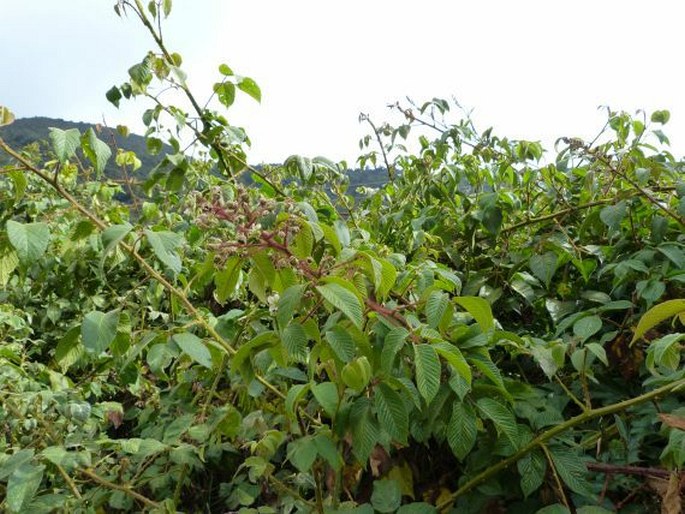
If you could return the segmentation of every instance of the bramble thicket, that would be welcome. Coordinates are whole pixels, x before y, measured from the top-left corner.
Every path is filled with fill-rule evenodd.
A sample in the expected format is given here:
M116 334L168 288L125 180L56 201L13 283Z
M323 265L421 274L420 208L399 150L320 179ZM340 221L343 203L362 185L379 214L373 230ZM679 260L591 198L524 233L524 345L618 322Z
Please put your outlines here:
M685 307L685 164L672 156L663 130L669 111L629 114L608 109L606 125L594 141L561 137L550 154L536 142L508 139L477 129L456 103L438 99L394 104L389 123L360 117L371 132L361 142L360 165L383 166L384 185L350 190L346 164L293 155L282 165L251 167L247 134L225 117L238 94L261 99L260 86L221 63L213 91L198 97L187 85L182 59L161 36L172 0L118 0L114 11L142 23L156 45L105 97L116 105L134 98L148 107L143 114L148 153L160 155L160 165L143 173L135 153L110 147L105 130L52 129L48 144L13 148L0 140L0 364L0 508L7 513L189 512L448 513L680 513L685 455L684 371L681 361ZM12 124L11 106L0 107L0 125ZM111 159L121 171L115 179L102 173Z

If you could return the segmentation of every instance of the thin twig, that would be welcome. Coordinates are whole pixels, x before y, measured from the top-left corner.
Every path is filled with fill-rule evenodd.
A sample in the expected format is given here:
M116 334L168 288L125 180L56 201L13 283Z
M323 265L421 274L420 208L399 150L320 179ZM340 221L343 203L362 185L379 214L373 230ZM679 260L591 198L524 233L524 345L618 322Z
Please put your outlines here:
M87 477L94 482L113 490L120 491L130 496L150 508L159 509L162 505L138 493L129 486L120 485L105 479L101 477L91 470L92 469L78 469L81 474Z

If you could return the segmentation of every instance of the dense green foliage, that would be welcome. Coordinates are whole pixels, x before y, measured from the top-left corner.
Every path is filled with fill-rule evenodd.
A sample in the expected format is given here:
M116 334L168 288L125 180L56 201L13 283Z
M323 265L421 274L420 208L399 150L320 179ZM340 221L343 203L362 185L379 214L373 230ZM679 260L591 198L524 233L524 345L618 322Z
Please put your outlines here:
M0 170L0 421L4 435L0 460L0 499L6 512L388 512L531 513L678 512L685 445L681 322L685 313L685 188L682 165L664 148L667 111L635 115L609 111L607 125L595 142L560 139L555 156L545 156L540 144L478 132L469 120L450 121L454 106L438 98L421 105L397 105L398 125L371 125L361 163L385 163L389 182L352 197L346 165L294 155L282 165L255 169L247 165L248 138L209 103L198 102L187 86L180 55L169 52L156 29L171 10L171 0L121 1L115 7L141 19L159 47L130 69L127 81L106 94L116 104L135 95L155 100L144 116L148 149L171 148L163 167L150 176L131 204L121 200L122 185L98 178L111 158L122 168L136 164L133 152L116 155L93 131L52 129L47 159L34 145L22 151L0 143L11 162ZM238 92L261 99L258 85L221 64L213 96L217 109L230 108ZM172 88L185 95L188 105L166 105L163 93ZM192 158L180 149L189 138L198 144ZM0 107L0 124L11 124L12 113ZM414 138L420 150L412 154L401 144Z

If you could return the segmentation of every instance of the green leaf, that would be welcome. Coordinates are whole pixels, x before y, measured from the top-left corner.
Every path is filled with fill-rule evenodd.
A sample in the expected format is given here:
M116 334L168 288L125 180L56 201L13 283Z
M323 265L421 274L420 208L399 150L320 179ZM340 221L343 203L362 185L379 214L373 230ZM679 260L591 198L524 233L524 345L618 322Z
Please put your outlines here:
M354 390L360 392L366 388L372 376L372 371L371 366L368 360L364 355L350 362L344 366L341 375L345 385Z
M377 300L381 300L385 299L395 284L397 277L397 272L394 266L389 262L385 260L379 260L380 266L380 277L377 272L375 287L376 289Z
M180 273L182 266L181 259L176 250L182 245L184 240L182 236L173 232L165 231L154 232L146 228L145 233L154 253L161 262L171 270L176 273Z
M625 217L627 213L627 202L622 201L613 206L605 206L600 212L600 218L603 223L612 230L617 230L620 226L621 222Z
M371 503L373 507L377 512L386 513L390 513L394 512L400 507L401 501L401 489L399 484L397 481L389 479L374 480L373 487L373 491L371 497Z
M518 448L519 444L518 430L515 418L511 411L505 406L494 399L485 397L480 399L476 403L478 408L484 417L490 419L493 423L498 433L503 433L508 439L514 448Z
M7 284L13 272L19 263L19 259L17 253L12 249L8 247L2 248L0 246L0 287L4 288Z
M26 190L28 186L28 181L26 176L24 172L19 170L8 170L4 173L12 180L14 191L14 196L15 202L21 201L25 194Z
M34 449L21 449L10 455L5 452L5 458L0 466L0 480L4 480L16 470L30 461L34 455Z
M78 129L72 128L74 129L63 130L53 127L49 129L49 137L51 141L53 149L58 159L61 163L65 163L69 159L74 156L76 150L79 146L80 140L80 133Z
M353 323L358 328L362 329L363 319L363 312L362 305L358 297L347 288L337 283L333 282L316 287L317 291L330 303L345 314ZM355 287L350 284L351 288Z
M419 391L428 405L437 393L440 385L441 371L441 365L436 350L431 345L425 344L414 345L416 376L416 383Z
M288 444L287 451L287 459L301 472L310 472L313 464L316 459L318 451L314 439L311 437L303 437Z
M231 360L231 370L235 372L239 372L245 376L249 376L252 372L249 363L249 358L262 350L276 345L279 340L275 332L271 331L267 331L259 334L249 341L241 345L236 353Z
M459 460L463 461L475 445L477 434L477 419L474 411L470 404L462 402L454 402L451 416L447 428L446 435L448 443L454 454Z
M325 334L326 339L337 357L342 361L346 363L350 362L355 357L356 351L356 346L352 337L346 329L339 324L337 324L328 331Z
M661 124L666 124L670 119L670 112L667 110L657 110L652 113L650 119L653 122Z
M495 365L486 349L478 349L478 352L470 352L468 360L486 377L496 385L503 391L505 391L502 377L499 368Z
M525 497L527 497L541 486L544 481L545 475L547 468L547 462L543 453L538 450L534 450L521 458L517 463L517 467L520 477L520 486Z
M468 363L459 349L455 346L446 342L439 342L432 345L438 353L467 383L470 387L472 380L472 372Z
M529 260L529 266L533 274L544 283L547 289L549 289L550 284L557 268L557 255L553 252L548 252L542 255L533 255Z
M583 496L590 498L594 498L594 494L589 485L587 468L583 459L574 451L563 448L550 448L551 457L557 473L563 482L573 491Z
M8 238L11 244L14 248L21 262L25 264L31 264L38 260L44 254L47 249L50 238L50 231L48 225L40 222L24 224L12 220L8 220L6 226Z
M685 299L676 299L664 302L657 305L648 310L641 318L636 329L630 344L634 344L639 339L647 332L663 321L677 315L685 313Z
M468 311L480 326L482 331L486 332L494 328L494 317L489 303L483 298L472 296L462 296L453 298L456 303Z
M305 259L311 256L314 243L314 235L308 223L301 223L300 228L296 235L294 237L290 245L291 252L297 257L301 259Z
M234 295L241 273L242 260L239 256L234 255L229 257L226 261L223 269L215 274L214 279L214 283L216 287L215 292L217 302L223 305L226 301Z
M114 86L108 90L105 95L107 100L111 103L116 107L119 107L122 96L121 92L118 87Z
M277 308L276 318L280 326L284 326L292 320L293 315L301 304L302 296L306 288L304 285L294 285L289 287L280 295Z
M404 327L396 327L386 334L381 353L381 369L387 374L391 374L396 355L405 344L405 341L409 333Z
M231 76L234 74L232 70L229 66L225 64L221 64L218 69L221 74L225 76Z
M60 340L55 350L55 360L63 372L67 371L70 367L78 361L83 354L85 348L80 344L79 337L80 331L78 327L74 327L67 332Z
M117 245L124 240L128 233L132 231L133 226L128 223L110 226L103 231L101 237L104 249L101 255L99 266L101 273L104 273L104 265L108 254L116 249Z
M261 91L259 87L256 82L252 79L248 77L243 77L237 85L240 90L246 93L254 99L259 102L261 102Z
M114 340L116 336L119 319L119 310L113 310L107 313L97 311L92 311L85 316L81 326L81 333L83 345L88 353L98 355L105 351Z
M91 161L97 174L99 174L103 172L108 161L111 158L112 152L108 145L99 139L97 137L93 129L89 128L81 138L81 147L85 156Z
M372 413L372 406L369 398L362 396L355 400L350 409L349 420L352 427L352 449L355 455L360 462L365 464L379 439L380 431L376 420Z
M576 321L573 326L573 333L577 336L584 342L592 336L601 330L603 324L601 318L598 316L594 315L584 317Z
M296 384L290 388L286 396L285 403L285 410L287 415L292 419L297 419L296 412L298 403L302 400L311 387L310 384Z
M326 460L333 469L338 470L342 467L343 462L342 457L330 435L325 432L321 431L314 437L314 441L318 454Z
M176 334L171 338L181 350L184 353L190 357L195 362L207 368L212 369L212 363L211 354L209 350L200 338L193 334L188 332Z
M230 82L224 82L222 83L215 83L213 87L215 93L221 104L228 108L233 104L235 100L236 88L234 84Z
M426 302L425 309L426 318L429 325L432 329L437 329L447 309L449 302L448 295L441 291L433 291L429 296Z
M307 361L308 337L302 325L298 323L293 322L282 331L281 339L288 355L292 359L301 362Z
M162 5L162 9L165 17L168 17L171 11L172 7L172 0L163 0Z
M334 418L337 412L339 400L338 391L338 387L335 383L329 382L324 382L310 386L315 398L329 417Z
M9 513L26 513L28 506L38 490L42 481L45 466L37 466L29 463L25 463L17 469L10 475L7 483L5 503Z
M8 125L14 122L15 118L14 114L7 108L1 105L0 106L0 126Z
M379 422L384 430L395 440L402 444L406 444L409 430L409 422L408 413L404 402L400 394L384 383L380 383L376 388L374 397L376 410Z

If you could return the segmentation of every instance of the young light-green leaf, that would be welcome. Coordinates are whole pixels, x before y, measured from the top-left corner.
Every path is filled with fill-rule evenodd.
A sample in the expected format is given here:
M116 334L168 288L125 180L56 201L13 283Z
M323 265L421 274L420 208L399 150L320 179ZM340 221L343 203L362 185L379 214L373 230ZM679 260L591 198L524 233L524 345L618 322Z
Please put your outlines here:
M261 91L259 87L256 82L252 79L248 77L243 77L237 85L240 90L246 93L254 99L259 102L261 102Z
M221 104L228 108L233 104L235 100L236 88L234 84L230 82L224 82L220 83L216 83L213 88Z
M0 126L8 125L14 122L15 118L14 114L7 108L1 105L0 106Z
M489 303L485 299L474 296L461 296L453 299L456 303L468 311L480 326L482 331L486 332L494 328L494 317Z
M6 225L7 235L10 242L14 248L21 262L25 264L31 264L38 260L44 254L47 249L50 238L50 231L47 224L40 222L23 224L12 220L8 220Z
M81 331L82 341L87 352L98 355L106 350L115 339L119 320L119 310L113 310L107 313L97 311L92 311L85 316L81 326Z
M685 313L685 299L674 299L659 304L651 308L641 317L630 344L634 344L639 339L647 332L658 324L679 314Z

